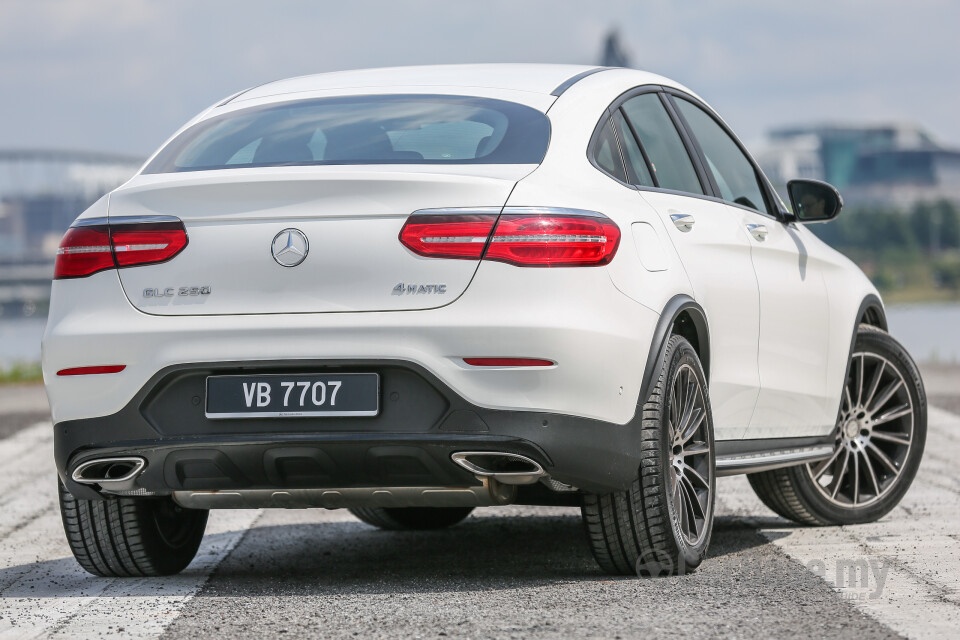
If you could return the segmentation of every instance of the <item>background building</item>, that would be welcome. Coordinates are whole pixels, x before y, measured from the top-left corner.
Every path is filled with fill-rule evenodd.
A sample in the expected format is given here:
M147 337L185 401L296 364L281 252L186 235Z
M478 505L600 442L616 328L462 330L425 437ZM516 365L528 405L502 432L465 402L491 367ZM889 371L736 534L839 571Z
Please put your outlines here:
M10 316L44 314L47 305L55 255L60 239L73 220L94 201L131 177L143 162L139 158L110 154L48 150L0 150L0 314Z
M794 178L812 178L828 181L840 190L847 206L860 207L878 205L906 210L918 203L945 200L960 203L960 150L945 148L934 141L930 135L918 126L906 124L884 125L826 125L787 127L771 131L766 141L754 153L769 178L784 195L786 182Z

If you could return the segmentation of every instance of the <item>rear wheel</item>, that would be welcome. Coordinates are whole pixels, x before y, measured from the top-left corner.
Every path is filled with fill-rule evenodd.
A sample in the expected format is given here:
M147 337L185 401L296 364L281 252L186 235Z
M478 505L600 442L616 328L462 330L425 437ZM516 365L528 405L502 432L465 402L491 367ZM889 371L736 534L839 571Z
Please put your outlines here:
M160 576L176 574L183 570L194 558L203 536L209 511L184 509L168 498L107 498L103 500L89 500L74 498L58 480L62 520L69 545L79 564L90 573L102 577Z
M926 399L919 372L906 350L888 334L873 327L864 325L859 329L844 389L839 418L834 433L834 451L829 459L801 466L748 475L752 487L763 502L779 515L803 524L820 525L861 523L874 521L886 514L898 504L908 489L918 469L925 442L926 428Z
M638 476L629 489L603 495L589 494L584 497L582 513L594 555L601 568L612 574L667 575L687 573L700 565L706 554L712 532L715 488L715 461L712 417L705 378L698 356L689 342L679 335L670 339L655 389L642 408L642 440Z
M420 507L398 508L358 507L349 509L350 513L362 521L373 526L387 530L433 530L445 528L456 524L468 517L473 510L473 507Z

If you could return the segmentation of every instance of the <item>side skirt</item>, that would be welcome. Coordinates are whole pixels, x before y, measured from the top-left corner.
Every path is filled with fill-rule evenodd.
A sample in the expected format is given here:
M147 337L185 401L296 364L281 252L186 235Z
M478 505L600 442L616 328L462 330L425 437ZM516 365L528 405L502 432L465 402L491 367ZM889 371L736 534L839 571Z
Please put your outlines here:
M834 437L830 435L825 437L740 440L716 441L716 473L718 477L766 471L773 469L793 466L827 459L832 455L835 447Z

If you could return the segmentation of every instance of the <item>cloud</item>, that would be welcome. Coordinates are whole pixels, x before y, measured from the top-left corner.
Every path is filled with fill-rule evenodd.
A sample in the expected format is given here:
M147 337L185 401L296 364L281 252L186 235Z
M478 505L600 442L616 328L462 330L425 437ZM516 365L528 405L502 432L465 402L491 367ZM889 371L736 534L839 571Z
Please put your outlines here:
M79 147L147 154L188 118L214 101L246 87L289 76L369 66L498 61L596 63L607 29L617 28L636 65L679 80L711 102L745 139L757 139L770 126L816 119L911 119L926 125L942 138L960 142L960 122L952 113L960 97L960 40L953 34L960 21L960 4L949 0L879 1L809 0L802 5L746 0L684 2L611 0L586 3L570 0L491 0L481 3L417 0L406 2L355 0L347 2L203 0L0 1L0 145L9 146Z
M160 4L142 0L98 0L94 2L77 2L65 0L29 0L24 2L8 1L0 3L0 41L7 45L11 42L28 43L40 48L71 41L85 36L123 32L149 27L158 15Z

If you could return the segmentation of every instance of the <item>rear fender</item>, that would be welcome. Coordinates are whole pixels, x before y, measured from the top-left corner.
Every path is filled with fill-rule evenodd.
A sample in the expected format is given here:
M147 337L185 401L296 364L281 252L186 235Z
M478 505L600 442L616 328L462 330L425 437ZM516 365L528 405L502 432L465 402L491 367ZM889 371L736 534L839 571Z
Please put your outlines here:
M665 356L668 341L673 334L680 334L687 338L697 351L709 386L710 362L710 347L708 326L705 311L692 297L680 294L670 299L662 312L654 333L644 371L638 403L641 404L649 398L657 381L656 375Z

